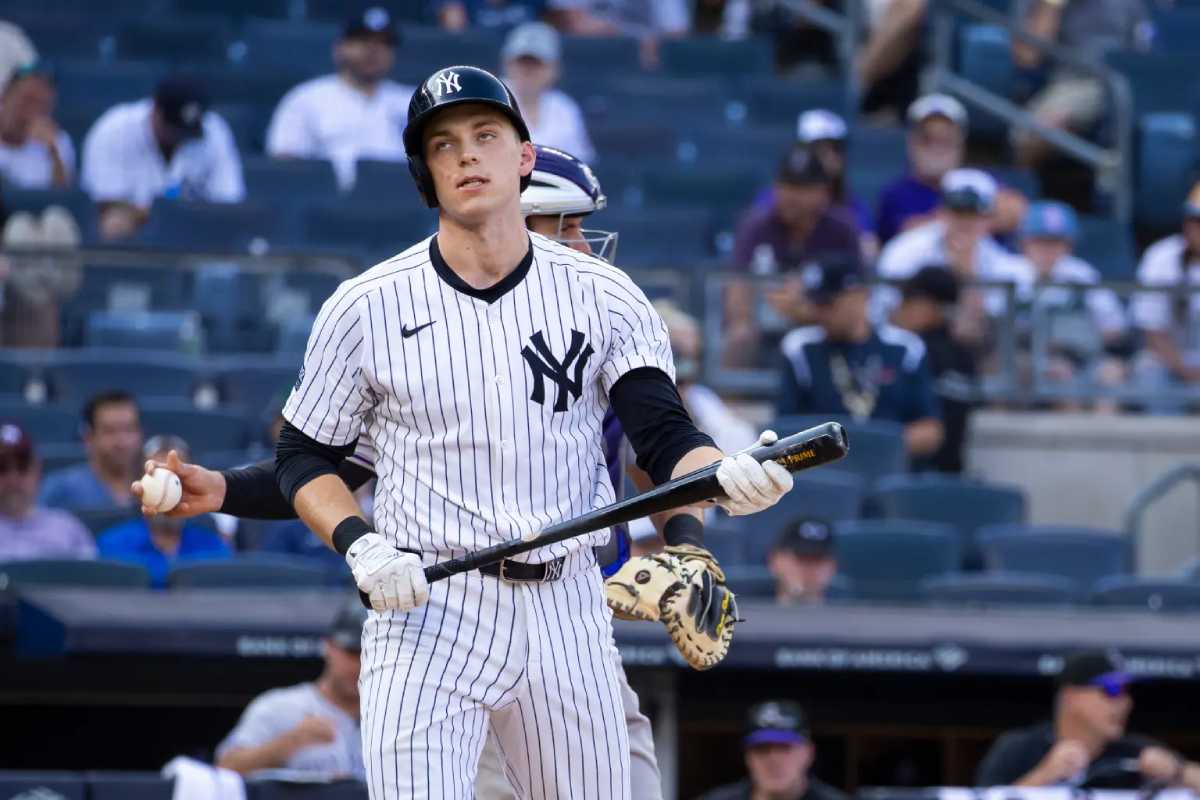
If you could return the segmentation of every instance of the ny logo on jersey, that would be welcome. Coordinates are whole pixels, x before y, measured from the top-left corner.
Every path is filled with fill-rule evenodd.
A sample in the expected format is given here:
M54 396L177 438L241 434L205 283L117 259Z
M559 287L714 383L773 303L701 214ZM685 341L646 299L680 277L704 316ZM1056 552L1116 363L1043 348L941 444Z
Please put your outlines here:
M438 97L457 92L461 90L458 73L451 70L447 70L435 76L435 82L434 89Z
M567 411L570 394L576 401L581 396L583 372L588 361L594 352L590 344L585 345L585 334L572 329L569 349L561 362L552 354L544 339L542 331L535 332L529 339L532 348L527 344L521 352L533 375L534 387L530 396L531 401L545 405L545 379L549 379L557 385L557 392L553 412L558 413Z

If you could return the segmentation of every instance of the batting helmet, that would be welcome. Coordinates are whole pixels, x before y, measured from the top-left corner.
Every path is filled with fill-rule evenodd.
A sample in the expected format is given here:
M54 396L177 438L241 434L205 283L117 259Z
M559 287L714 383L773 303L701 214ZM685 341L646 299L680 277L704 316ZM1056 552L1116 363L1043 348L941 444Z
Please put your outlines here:
M438 202L432 177L425 162L423 148L423 131L432 117L446 108L466 103L477 103L491 106L503 112L515 127L522 141L531 141L528 128L522 117L515 96L499 78L487 71L474 66L451 66L439 70L426 79L414 93L409 104L406 127L403 136L410 169L419 191L429 208L437 208ZM522 176L521 191L526 188L530 180L529 176Z

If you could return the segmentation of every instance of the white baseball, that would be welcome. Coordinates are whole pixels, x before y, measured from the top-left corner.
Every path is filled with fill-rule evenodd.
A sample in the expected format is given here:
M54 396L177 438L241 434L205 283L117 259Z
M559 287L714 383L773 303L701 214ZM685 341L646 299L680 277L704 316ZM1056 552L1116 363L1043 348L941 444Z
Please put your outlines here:
M180 501L182 494L182 487L178 476L170 470L162 467L156 467L151 474L143 476L141 480L142 491L142 502L144 506L153 510L157 513L165 513L171 511Z

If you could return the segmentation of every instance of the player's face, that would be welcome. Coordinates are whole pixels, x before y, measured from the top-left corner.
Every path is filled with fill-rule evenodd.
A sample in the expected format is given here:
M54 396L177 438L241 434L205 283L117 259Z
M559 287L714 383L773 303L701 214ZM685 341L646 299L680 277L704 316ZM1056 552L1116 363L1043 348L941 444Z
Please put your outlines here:
M804 780L812 760L813 749L809 743L798 744L764 744L749 748L746 752L746 764L754 789L763 796L786 796L786 793L797 788Z
M955 123L944 117L934 116L918 124L909 136L908 151L911 167L916 176L927 181L937 181L947 172L960 166L962 161L964 144L962 131Z
M1043 278L1048 276L1050 271L1059 260L1070 253L1071 248L1069 240L1055 238L1031 237L1022 241L1022 253L1031 261Z
M527 226L531 231L556 240L571 248L583 253L591 255L593 251L583 233L583 216L576 216L541 215L528 217Z
M108 470L115 471L132 469L138 461L142 443L142 434L137 408L130 403L109 403L96 409L94 426L84 438L89 450Z
M338 42L335 46L334 61L336 66L347 71L356 82L367 84L374 84L386 78L391 71L394 61L394 49L386 39L380 36L360 36Z
M532 144L520 141L516 130L505 115L482 105L469 103L447 109L429 124L425 144L426 162L433 178L442 213L465 223L480 222L499 209L519 203L521 176L529 174L534 166L535 155Z

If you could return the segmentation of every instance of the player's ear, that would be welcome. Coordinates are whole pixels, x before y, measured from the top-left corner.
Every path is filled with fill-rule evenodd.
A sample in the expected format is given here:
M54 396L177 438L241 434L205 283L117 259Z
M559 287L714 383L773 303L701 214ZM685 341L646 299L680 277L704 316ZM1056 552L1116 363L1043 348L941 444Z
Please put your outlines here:
M527 141L522 142L522 152L520 170L520 174L522 177L530 175L534 168L536 160L536 152L531 142Z

